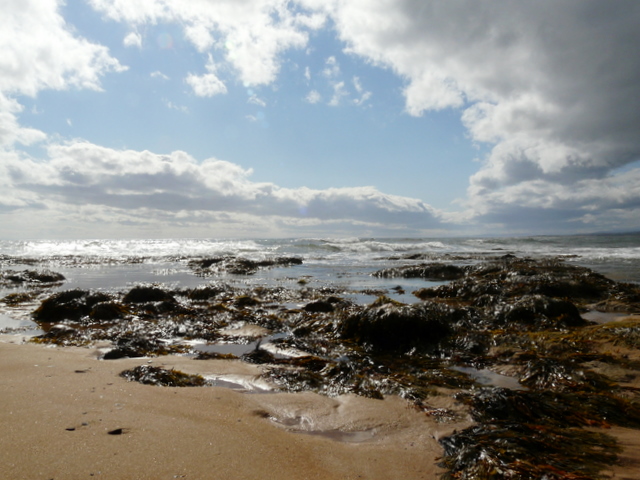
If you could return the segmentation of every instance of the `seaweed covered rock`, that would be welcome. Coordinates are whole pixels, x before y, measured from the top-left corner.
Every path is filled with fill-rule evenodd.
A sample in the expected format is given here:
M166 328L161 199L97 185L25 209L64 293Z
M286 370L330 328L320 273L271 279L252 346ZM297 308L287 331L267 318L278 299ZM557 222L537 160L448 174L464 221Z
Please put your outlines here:
M168 370L158 367L147 365L142 365L132 369L121 372L120 375L130 381L136 381L144 384L151 385L169 387L198 387L207 385L207 381L201 375L192 375L176 370Z
M423 348L435 346L451 332L448 324L457 314L452 308L438 304L402 305L400 306L390 303L379 306L373 306L349 315L341 321L339 328L339 336L344 339L353 341L373 350L391 352L405 352L415 348Z
M524 295L536 294L554 298L570 298L575 301L586 302L600 301L610 296L619 286L613 281L584 267L567 264L558 259L539 260L511 258L507 260L499 259L470 268L465 276L449 284L440 286L434 289L424 289L415 293L420 298L448 298L475 303L480 296L489 295L495 298L512 298Z
M327 300L319 300L311 302L307 304L303 307L303 310L310 313L330 313L334 311L334 303L338 303L335 301L331 302L331 298Z
M125 317L128 314L128 310L122 305L115 302L107 301L96 303L89 313L89 317L94 320L101 321L107 321L121 319Z
M135 358L156 355L165 355L170 353L170 349L166 347L165 343L155 338L143 336L144 335L125 334L115 340L115 347L106 353L103 358L107 360L125 358Z
M66 279L62 274L48 270L29 270L17 271L9 270L0 273L0 285L10 286L27 284L29 285L52 284L62 284Z
M569 301L549 297L541 295L525 295L512 302L502 304L497 309L497 318L499 322L508 325L517 325L525 327L534 327L535 329L548 328L562 328L584 326L588 324L581 316L576 306Z
M278 257L260 260L255 260L239 257L226 256L224 257L218 257L193 260L189 262L189 266L198 276L208 276L220 273L228 273L236 275L251 275L256 273L259 269L263 268L282 267L303 264L302 259L295 257Z
M123 298L123 302L128 303L145 303L152 302L171 301L175 299L170 293L160 288L152 286L136 286L129 291Z
M405 278L423 278L427 280L453 280L463 278L466 274L467 268L454 265L437 263L405 266L384 269L373 273L373 276L384 278L394 278L398 277Z
M65 320L78 320L84 316L89 314L91 310L91 305L87 304L86 300L89 293L82 290L77 289L57 293L44 300L41 304L34 312L33 317L36 322L43 323L56 323Z

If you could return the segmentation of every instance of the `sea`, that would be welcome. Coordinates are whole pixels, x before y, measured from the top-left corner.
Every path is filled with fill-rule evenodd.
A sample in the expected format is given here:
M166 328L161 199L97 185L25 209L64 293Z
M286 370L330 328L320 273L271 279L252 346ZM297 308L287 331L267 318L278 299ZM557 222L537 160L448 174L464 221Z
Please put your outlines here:
M558 257L568 263L588 267L616 281L640 283L640 233L625 234L483 238L469 237L441 238L303 238L269 239L126 239L0 241L0 271L46 268L63 274L67 280L59 289L120 289L142 283L161 284L169 288L190 288L215 280L237 285L277 285L290 286L295 285L343 287L346 292L399 287L405 290L424 287L427 282L421 279L379 278L372 276L375 271L393 266L436 262L466 265L509 254L521 257L541 258ZM188 264L190 260L226 256L260 260L282 257L298 257L303 264L287 267L262 269L252 275L221 274L215 278L196 276ZM7 291L0 288L0 296Z
M153 284L168 289L189 289L213 282L226 284L238 290L261 286L294 289L309 288L322 289L362 305L374 302L381 294L406 304L420 302L411 292L445 283L418 278L380 277L372 274L382 269L398 266L434 262L459 265L471 265L507 255L537 259L560 258L567 263L587 267L614 280L640 284L640 233L610 235L550 236L484 238L474 237L433 238L334 238L244 239L126 239L0 241L0 278L9 271L50 270L64 275L65 281L42 292L38 300L56 291L78 289L112 292L124 292L136 285ZM294 257L301 259L301 264L262 268L251 274L216 273L210 276L198 275L190 265L190 261L218 257L230 257L260 260ZM31 335L42 334L30 317L37 304L17 308L2 301L5 296L35 288L29 285L0 283L0 332L18 332Z

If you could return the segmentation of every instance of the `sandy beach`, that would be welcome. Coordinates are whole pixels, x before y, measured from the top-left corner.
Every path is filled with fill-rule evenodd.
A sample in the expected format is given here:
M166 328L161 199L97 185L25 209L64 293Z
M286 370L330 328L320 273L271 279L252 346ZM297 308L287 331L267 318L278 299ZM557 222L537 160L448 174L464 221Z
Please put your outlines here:
M278 478L283 479L430 479L437 477L436 457L442 452L434 437L439 435L437 425L399 399L380 401L354 397L332 399L313 394L245 394L219 387L189 388L156 387L126 381L118 375L122 370L149 361L145 359L97 360L91 348L48 348L37 345L9 343L20 340L5 335L0 343L0 417L4 432L0 439L0 462L6 479L83 479L96 477L107 479L230 479ZM319 428L370 431L372 436L364 442L350 443L321 436L294 433L274 423L268 415L305 414ZM172 357L153 360L158 364L185 370L217 368L202 362Z

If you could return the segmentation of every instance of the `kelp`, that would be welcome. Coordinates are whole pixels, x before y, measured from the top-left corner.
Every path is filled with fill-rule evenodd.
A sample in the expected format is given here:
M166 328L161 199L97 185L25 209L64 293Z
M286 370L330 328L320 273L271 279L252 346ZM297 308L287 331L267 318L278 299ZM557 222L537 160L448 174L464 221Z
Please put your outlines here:
M130 381L136 381L143 384L150 385L168 387L199 387L209 384L203 376L187 374L178 370L173 369L169 370L148 365L142 365L122 372L121 371L120 376Z
M492 425L483 424L471 427L440 440L444 453L439 465L447 470L441 477L445 480L486 480L519 479L570 480L595 480L607 478L600 472L607 466L615 462L621 450L613 438L603 433L574 428L562 428L529 424L512 423Z
M484 389L472 394L460 394L457 398L470 407L472 417L479 423L515 423L545 425L560 427L582 427L591 426L608 427L612 425L624 426L630 428L640 428L640 403L605 392L564 392L511 390L497 387Z

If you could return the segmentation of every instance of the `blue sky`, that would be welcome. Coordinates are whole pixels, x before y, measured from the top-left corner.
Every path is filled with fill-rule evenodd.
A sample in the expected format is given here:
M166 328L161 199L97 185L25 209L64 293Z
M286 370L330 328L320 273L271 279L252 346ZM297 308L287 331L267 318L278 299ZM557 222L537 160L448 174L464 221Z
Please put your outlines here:
M132 3L119 0L58 1L54 0L4 0L0 22L0 81L0 238L103 237L373 236L535 234L633 230L640 228L640 62L638 58L640 3L632 1L609 2L569 0L565 2L463 1L348 0L344 1L284 0L150 0Z

